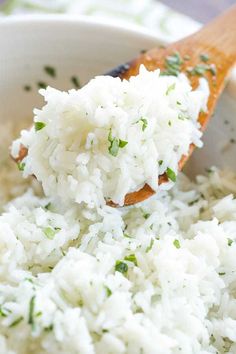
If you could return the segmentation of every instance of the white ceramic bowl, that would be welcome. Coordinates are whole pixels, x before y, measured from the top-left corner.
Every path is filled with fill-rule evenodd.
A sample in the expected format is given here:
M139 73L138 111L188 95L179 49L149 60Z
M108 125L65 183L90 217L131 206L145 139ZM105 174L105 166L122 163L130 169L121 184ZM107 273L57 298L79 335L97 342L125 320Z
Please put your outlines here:
M37 92L37 83L42 82L61 89L68 89L73 87L71 80L72 75L78 77L82 85L95 75L104 73L117 65L137 56L142 49L147 49L162 44L158 39L136 28L126 28L103 24L101 22L81 17L55 16L33 16L28 17L14 17L0 20L0 119L1 129L4 129L4 123L8 120L20 120L26 117L32 118L32 107L40 107L43 103ZM236 153L236 145L233 141L236 137L236 106L235 99L226 92L218 105L217 111L204 137L205 145L204 149L195 152L187 167L188 173L193 175L212 165L223 167L236 167L235 157ZM56 70L56 78L50 77L44 70L45 65L53 66ZM24 87L30 85L32 91L26 91Z

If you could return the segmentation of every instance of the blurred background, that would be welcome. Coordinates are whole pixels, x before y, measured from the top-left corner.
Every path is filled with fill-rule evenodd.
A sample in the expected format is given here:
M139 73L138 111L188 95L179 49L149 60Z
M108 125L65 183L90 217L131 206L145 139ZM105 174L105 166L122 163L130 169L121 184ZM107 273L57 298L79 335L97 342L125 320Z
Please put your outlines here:
M236 3L236 0L154 0L0 0L0 16L8 16L14 14L52 14L50 13L77 15L83 15L95 17L105 22L109 22L123 24L126 26L140 26L157 36L167 42L177 40L199 29L199 27L219 14L232 5Z

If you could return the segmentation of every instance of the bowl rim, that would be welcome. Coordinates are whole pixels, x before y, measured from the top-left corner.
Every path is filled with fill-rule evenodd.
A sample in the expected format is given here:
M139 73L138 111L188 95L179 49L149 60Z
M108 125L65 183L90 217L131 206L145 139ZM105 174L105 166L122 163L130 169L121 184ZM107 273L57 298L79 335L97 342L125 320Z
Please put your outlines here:
M129 23L116 21L105 18L95 17L83 15L59 14L19 14L13 15L0 17L0 32L7 28L7 29L16 27L20 28L26 26L52 25L56 25L55 24L64 26L68 25L77 26L83 28L91 28L95 30L99 29L103 29L104 31L117 32L124 35L125 34L134 37L140 36L144 40L149 40L156 41L158 46L158 44L163 45L168 44L168 41L162 39L155 31L140 25L137 25L133 23Z

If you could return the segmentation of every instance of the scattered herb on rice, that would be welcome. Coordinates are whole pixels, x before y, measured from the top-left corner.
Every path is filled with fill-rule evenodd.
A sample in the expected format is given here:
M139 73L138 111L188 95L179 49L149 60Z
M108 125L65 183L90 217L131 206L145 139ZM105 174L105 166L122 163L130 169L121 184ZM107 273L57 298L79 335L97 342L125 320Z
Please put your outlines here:
M173 91L175 89L176 85L176 83L174 83L168 87L166 91L166 95L169 95L171 91Z
M154 243L154 239L151 239L149 246L148 245L145 251L147 254L152 248Z
M181 247L180 244L179 240L177 239L176 238L173 242L173 245L178 249Z
M115 270L123 274L126 274L128 271L128 266L125 262L118 260L117 262L116 260L115 269Z
M39 81L37 84L38 88L41 89L46 89L48 85L44 82L43 81Z
M200 57L201 61L206 62L210 61L209 60L209 55L205 53L201 53L203 54L200 54Z
M174 171L170 168L168 167L166 171L166 172L168 179L172 181L172 182L176 182L176 175Z
M54 229L51 227L45 227L43 230L43 232L48 239L52 240L56 234L60 229L61 228L54 228Z
M228 237L227 242L228 246L231 246L233 244L233 240L229 238Z
M28 320L28 324L30 324L33 331L35 328L34 312L35 308L35 299L36 299L35 295L31 297L29 305L29 311Z
M71 79L71 81L75 88L79 89L80 87L81 89L81 86L79 78L75 76L72 76Z
M35 131L39 131L43 129L46 125L44 122L36 122L34 123Z
M124 260L131 262L135 264L136 267L137 265L137 260L135 254L131 254L127 256L125 256Z
M20 171L24 171L25 165L25 163L23 162L17 162L17 166L19 170Z
M112 132L110 128L108 136L108 140L110 144L108 148L109 153L113 156L116 157L118 154L119 148L124 148L128 143L128 142L114 137L113 139L112 134Z
M112 292L110 288L106 286L105 285L106 296L109 297L112 295Z
M19 317L9 325L9 329L10 328L17 326L20 322L22 322L23 319L25 319L21 316Z

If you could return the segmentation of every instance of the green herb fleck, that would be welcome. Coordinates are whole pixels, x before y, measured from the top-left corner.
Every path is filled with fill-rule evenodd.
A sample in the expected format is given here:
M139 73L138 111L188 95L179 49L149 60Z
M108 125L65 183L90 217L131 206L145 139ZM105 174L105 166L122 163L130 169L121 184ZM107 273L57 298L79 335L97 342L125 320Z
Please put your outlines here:
M175 52L175 53L171 55L166 57L165 62L165 69L162 73L161 71L161 75L167 75L178 76L179 73L182 65L183 61L178 52Z
M43 129L46 125L44 122L35 122L34 127L35 127L35 131L38 131Z
M148 253L152 248L154 243L154 239L151 239L149 246L146 248L145 252Z
M10 311L6 309L1 306L0 307L0 317L7 317L10 312Z
M76 76L72 76L71 79L71 81L75 87L76 88L78 89L81 88L80 82L78 78Z
M133 238L131 236L126 233L125 233L122 235L126 238Z
M24 171L25 165L25 163L23 162L19 162L18 161L17 166L19 170L20 171Z
M44 331L48 332L52 331L54 326L53 325L52 323L50 326L49 324L49 326L44 328Z
M143 215L144 219L148 219L149 218L151 214L149 213L144 213Z
M57 232L57 230L50 227L47 227L43 229L43 232L48 239L52 240Z
M160 167L163 163L163 160L159 160L158 164L159 164Z
M209 58L209 55L205 53L201 53L203 54L200 54L200 57L201 61L206 62L208 62Z
M218 274L221 276L223 276L227 273L223 272L220 272Z
M180 244L179 240L177 239L176 238L173 242L173 245L178 249L181 247Z
M174 83L168 87L166 91L166 95L170 95L168 94L175 89L176 85L176 83Z
M21 316L18 318L10 324L9 328L15 327L17 325L23 320L23 317Z
M170 168L168 167L166 171L166 172L168 179L172 181L172 182L176 182L176 175L174 171Z
M37 86L41 89L46 89L46 88L48 85L44 82L41 81L37 83Z
M208 65L202 64L197 64L193 69L189 71L191 75L194 75L203 76L208 69Z
M227 240L228 246L231 246L233 242L233 240L229 238Z
M107 297L110 297L112 294L112 292L109 287L105 286L106 293Z
M44 208L47 210L49 210L51 206L51 202L50 201L47 205L46 204Z
M115 268L115 270L123 274L126 274L128 270L128 265L125 263L121 261L116 261Z
M50 66L45 66L44 69L45 72L50 76L54 78L55 76L56 78L56 71L54 67Z
M142 118L137 122L142 122L142 131L143 131L147 128L148 124L148 122L146 118Z
M111 128L109 131L108 138L109 143L110 141L110 146L108 148L109 153L113 156L117 156L119 149L120 148L124 148L128 143L128 142L117 138L113 138Z
M136 267L137 265L137 260L135 254L131 254L127 256L124 258L125 260L131 262L135 264Z
M31 89L32 89L30 85L26 85L22 88L27 92L31 91Z
M35 327L34 317L35 301L35 296L36 295L32 296L31 301L30 299L29 309L28 324L30 324L33 330Z

